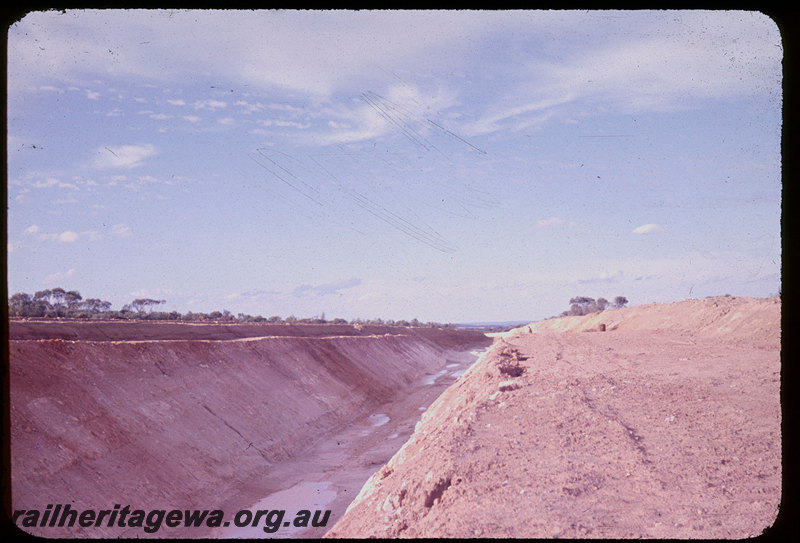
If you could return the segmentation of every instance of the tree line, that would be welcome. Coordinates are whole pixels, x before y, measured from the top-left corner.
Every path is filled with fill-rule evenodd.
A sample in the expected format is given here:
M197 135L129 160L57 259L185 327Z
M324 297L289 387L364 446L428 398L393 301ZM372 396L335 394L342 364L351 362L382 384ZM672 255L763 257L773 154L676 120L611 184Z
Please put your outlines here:
M148 298L138 298L125 305L119 310L112 310L110 302L95 298L84 299L78 291L69 291L59 287L35 292L33 296L27 293L17 293L8 298L9 317L65 318L151 320L189 321L291 323L380 325L397 326L428 327L450 326L432 322L424 323L415 318L411 320L355 319L350 321L340 318L327 320L324 313L317 317L299 319L292 315L285 318L278 316L265 317L239 313L235 315L229 311L195 312L180 313L176 311L157 311L158 307L167 301Z
M579 296L570 299L570 309L562 312L561 316L581 316L596 312L603 311L610 305L615 308L620 308L624 307L629 303L626 297L622 296L615 297L612 305L608 300L604 298L595 299L583 296Z

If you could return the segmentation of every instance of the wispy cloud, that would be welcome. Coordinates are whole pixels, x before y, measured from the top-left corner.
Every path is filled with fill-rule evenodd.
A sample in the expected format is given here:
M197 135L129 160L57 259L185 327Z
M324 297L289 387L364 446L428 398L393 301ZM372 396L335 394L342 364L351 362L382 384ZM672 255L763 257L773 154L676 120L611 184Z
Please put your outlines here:
M65 272L58 272L51 274L47 276L43 279L42 284L47 285L54 285L59 283L76 275L77 271L75 268L71 268Z
M59 242L63 242L70 243L77 241L78 237L78 233L71 231L65 231L60 234L56 238Z
M95 150L93 164L95 167L103 169L124 168L124 169L137 167L142 164L149 158L157 154L157 150L155 146L151 144L139 144L135 145L119 145L117 146L107 145L99 147Z
M23 179L16 179L10 180L10 184L14 185L23 186L40 189L41 188L66 188L76 190L78 190L78 186L73 183L66 182L52 175L44 175L34 172L32 172Z
M317 296L334 295L341 294L341 291L358 286L363 282L358 278L350 278L329 283L317 285L310 285L308 284L299 286L293 290L294 297L301 297L313 295Z
M112 233L119 236L123 237L127 237L132 235L131 229L124 223L113 225L112 229Z
M222 101L210 99L208 100L201 100L195 101L192 105L193 109L202 110L207 109L212 110L221 109L227 107L227 103Z
M464 127L471 134L483 134L506 128L516 129L545 121L567 103L602 104L603 110L615 110L628 113L654 111L658 112L691 109L704 99L754 96L774 87L781 77L780 37L772 21L758 13L742 13L737 17L711 12L696 11L657 15L635 29L629 28L623 31L612 26L601 36L602 23L598 21L598 29L592 47L581 46L580 41L565 44L556 61L546 61L541 56L519 57L519 84L513 75L507 82L506 87L488 106L483 116ZM620 20L638 20L635 14L623 12L616 17Z
M507 106L504 100L500 100L500 109L491 112L477 121L466 125L464 129L470 135L480 135L489 133L509 127L513 129L520 129L539 124L551 118L555 112L551 110L557 106L573 101L576 95L570 92L565 92L553 97L511 106ZM513 124L504 121L514 120Z
M663 229L659 224L645 224L637 227L632 230L632 234L642 235L643 234L649 234L663 231Z
M41 241L48 241L64 243L72 243L76 242L80 239L85 239L89 241L98 241L103 238L103 234L96 230L86 230L79 233L69 229L59 233L40 232L38 225L32 225L24 230L23 234L30 236L34 236Z
M74 242L78 239L78 234L72 231L66 231L59 233L40 233L37 238L42 241L52 241L65 242L69 243Z
M625 276L622 270L618 270L617 272L613 274L596 277L587 278L583 279L578 279L577 282L579 284L591 284L614 283L618 283L622 281L625 277Z
M258 289L253 289L251 290L245 291L238 293L228 294L225 299L244 299L258 301L262 301L266 299L274 299L282 295L278 290Z

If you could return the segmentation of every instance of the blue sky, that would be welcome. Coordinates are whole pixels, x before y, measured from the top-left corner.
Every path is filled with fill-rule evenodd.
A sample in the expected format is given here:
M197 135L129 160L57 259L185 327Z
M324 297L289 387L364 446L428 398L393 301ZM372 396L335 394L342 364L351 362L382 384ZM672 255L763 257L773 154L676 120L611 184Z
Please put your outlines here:
M572 296L627 297L633 305L718 295L771 296L780 290L781 120L782 43L777 25L762 13L739 11L276 11L71 10L30 13L8 30L8 294L60 287L111 301L116 309L140 296L167 300L164 309L184 312L222 310L267 316L413 319L444 322L535 320L561 313Z

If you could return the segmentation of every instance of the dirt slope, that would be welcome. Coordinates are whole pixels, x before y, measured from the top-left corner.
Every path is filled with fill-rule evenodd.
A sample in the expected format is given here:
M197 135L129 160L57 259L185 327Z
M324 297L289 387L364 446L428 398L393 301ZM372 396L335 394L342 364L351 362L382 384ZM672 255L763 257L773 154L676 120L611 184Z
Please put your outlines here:
M604 324L607 330L645 330L660 333L689 333L707 338L716 338L728 342L742 342L747 346L754 345L775 348L780 344L780 301L772 298L755 298L726 296L687 300L666 304L649 304L620 309L612 309L581 317L560 317L537 322L512 330L509 335L548 331L561 332L596 331L600 324Z
M780 300L720 297L608 311L600 314L542 321L500 336L491 350L432 404L403 448L370 478L343 518L325 535L329 537L389 537L740 538L759 534L774 522L781 499ZM607 324L607 332L573 333L597 329L599 323Z
M373 327L284 327L249 325L210 325L206 328L181 324L65 322L47 323L12 322L10 328L10 406L13 509L45 508L45 504L70 502L75 509L108 509L118 503L149 509L223 508L233 496L248 492L265 495L260 483L283 462L293 459L325 436L370 413L378 406L395 398L425 375L443 368L450 348L470 349L487 341L481 334L449 330ZM147 537L141 529L85 528L33 530L46 537ZM170 536L199 537L200 530L170 532Z

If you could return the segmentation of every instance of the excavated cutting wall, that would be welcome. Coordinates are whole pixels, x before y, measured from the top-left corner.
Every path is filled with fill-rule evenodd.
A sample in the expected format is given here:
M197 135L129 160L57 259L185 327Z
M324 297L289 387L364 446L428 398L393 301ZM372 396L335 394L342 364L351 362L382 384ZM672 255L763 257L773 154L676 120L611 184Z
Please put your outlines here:
M384 327L248 325L203 325L139 323L55 323L11 322L10 327L10 408L13 509L45 508L47 504L70 502L74 509L108 509L119 503L150 509L219 508L226 498L257 482L276 465L301 453L318 439L398 396L424 374L440 370L450 349L469 350L490 343L482 334L453 330ZM113 528L81 528L50 528L32 532L49 537L72 536L95 537L132 536Z

